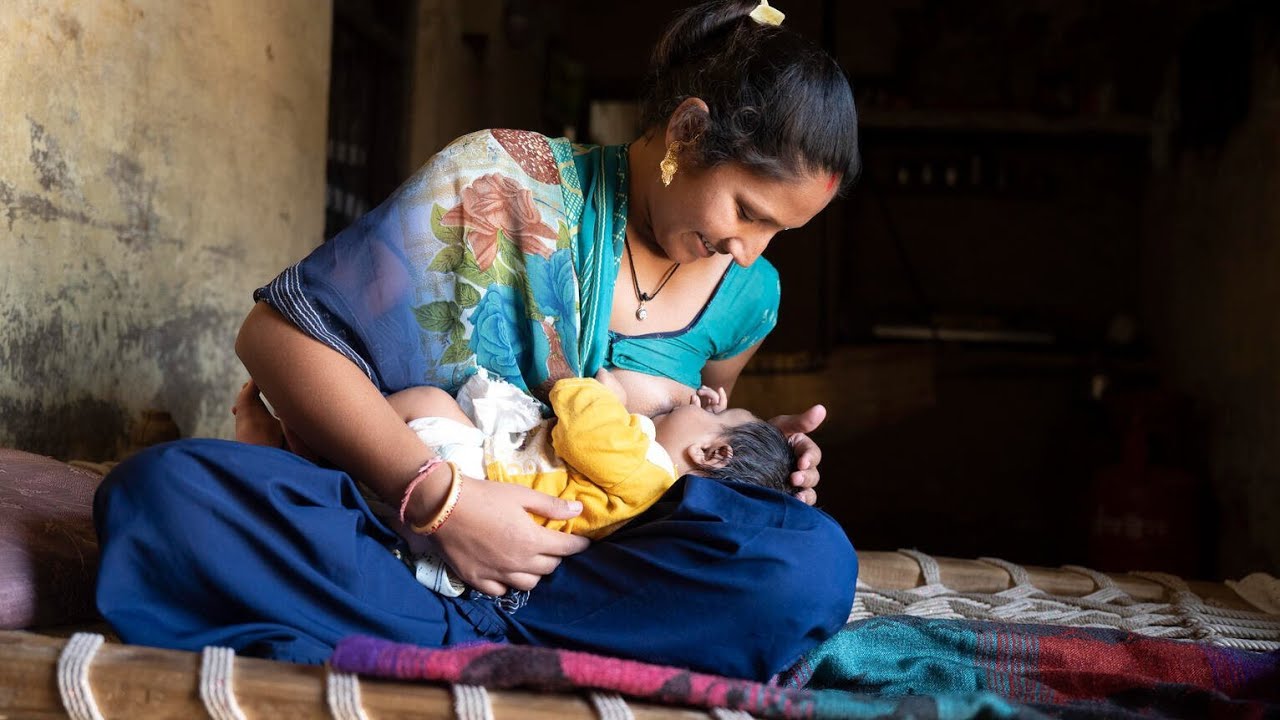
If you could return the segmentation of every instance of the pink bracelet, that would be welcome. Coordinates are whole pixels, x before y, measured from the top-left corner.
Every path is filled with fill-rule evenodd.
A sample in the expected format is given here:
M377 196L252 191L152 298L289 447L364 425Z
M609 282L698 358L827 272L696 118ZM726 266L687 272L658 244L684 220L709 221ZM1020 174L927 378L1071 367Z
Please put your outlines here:
M407 524L405 517L406 512L411 496L418 486L428 475L432 471L437 467L445 462L441 457L437 456L430 459L423 465L419 469L415 477L406 488L401 503L399 513L399 518L402 524Z
M441 507L432 519L421 525L409 526L414 533L425 535L430 535L438 531L450 517L458 503L462 486L462 475L457 465L452 462L446 462L451 470L451 481L446 497Z

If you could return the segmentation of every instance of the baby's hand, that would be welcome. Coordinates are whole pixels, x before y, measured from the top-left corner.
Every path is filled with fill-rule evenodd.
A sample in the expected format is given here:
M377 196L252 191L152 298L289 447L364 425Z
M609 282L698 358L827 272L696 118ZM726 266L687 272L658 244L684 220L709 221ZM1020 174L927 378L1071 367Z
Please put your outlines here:
M698 389L696 393L691 396L690 400L690 404L698 405L713 413L718 414L723 412L729 408L727 394L722 386L716 390L704 385Z

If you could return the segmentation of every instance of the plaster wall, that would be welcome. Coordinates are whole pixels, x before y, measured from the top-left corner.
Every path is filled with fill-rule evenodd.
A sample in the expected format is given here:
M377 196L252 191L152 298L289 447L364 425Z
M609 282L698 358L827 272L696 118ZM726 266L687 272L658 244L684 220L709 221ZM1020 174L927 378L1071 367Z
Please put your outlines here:
M546 105L549 37L566 22L562 0L542 0L517 6L497 0L417 0L414 4L407 116L407 141L402 174L407 178L440 149L461 135L485 128L516 128L560 135L563 127L547 127L544 109Z
M479 105L467 90L481 85L482 76L475 54L464 44L462 37L464 26L459 0L418 0L414 6L413 18L411 72L408 104L407 143L402 175L408 177L453 139L484 126ZM465 96L468 101L458 101Z
M228 408L245 374L232 350L236 329L251 305L251 291L321 241L331 5L323 0L184 2L161 0L8 0L0 5L0 445L67 457L102 459L117 453L131 423L148 407L170 412L184 435L229 436L232 426Z

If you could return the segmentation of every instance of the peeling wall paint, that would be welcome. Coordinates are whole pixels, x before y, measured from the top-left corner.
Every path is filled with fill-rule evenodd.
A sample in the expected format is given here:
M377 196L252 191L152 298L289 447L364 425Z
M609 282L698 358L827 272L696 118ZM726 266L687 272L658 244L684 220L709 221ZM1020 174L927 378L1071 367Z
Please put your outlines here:
M113 457L133 421L148 407L168 411L186 436L230 436L229 405L245 374L233 352L234 333L251 306L251 291L321 242L331 5L313 0L190 2L135 0L86 3L69 0L10 0L0 5L0 353L0 445L86 460Z

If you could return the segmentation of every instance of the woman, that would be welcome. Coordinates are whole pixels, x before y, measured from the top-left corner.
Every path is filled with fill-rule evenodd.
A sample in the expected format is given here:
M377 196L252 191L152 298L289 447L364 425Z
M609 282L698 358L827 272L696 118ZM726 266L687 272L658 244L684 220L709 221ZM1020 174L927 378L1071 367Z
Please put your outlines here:
M731 388L777 317L777 272L758 257L777 232L809 222L858 171L854 107L848 83L834 61L796 33L752 18L750 2L719 1L691 9L674 22L655 51L644 105L645 135L628 147L583 147L525 132L494 130L465 136L435 157L388 201L262 289L237 341L237 353L291 432L345 473L318 467L280 451L203 440L168 446L121 466L100 491L96 516L104 545L99 607L127 641L193 648L211 641L275 657L316 661L344 634L361 631L430 645L498 637L593 650L742 676L766 677L840 625L851 601L856 564L846 538L829 517L778 495L689 477L625 530L597 545L538 526L527 514L568 519L581 509L528 489L471 478L457 486L386 402L383 394L426 383L453 391L479 365L536 394L557 378L613 368L639 413L667 410L701 384ZM439 549L470 587L492 596L538 587L518 613L483 596L443 600L422 592L391 553L400 541L370 514L350 478L400 507L408 526L431 527ZM798 434L798 485L816 484L817 447ZM821 422L821 407L779 422L800 434Z

